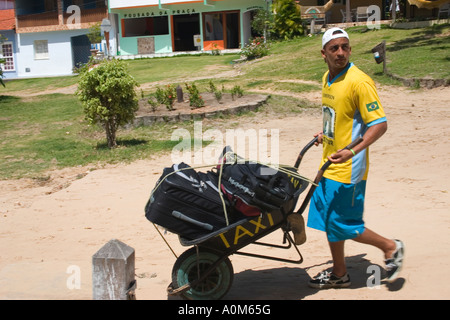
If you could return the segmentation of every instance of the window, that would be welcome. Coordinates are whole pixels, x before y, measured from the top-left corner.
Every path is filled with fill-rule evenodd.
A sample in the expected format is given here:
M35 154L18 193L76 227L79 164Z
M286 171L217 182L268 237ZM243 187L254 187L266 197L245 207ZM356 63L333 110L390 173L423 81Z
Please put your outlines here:
M205 34L204 36L206 41L221 40L223 40L223 14L221 13L206 13L208 14L204 14L205 28Z
M4 64L1 65L3 71L15 71L14 57L13 46L12 42L4 42L1 46L0 57L4 59L5 60Z
M204 50L211 50L215 48L220 49L224 49L239 48L240 44L240 15L239 11L224 11L222 12L203 13L203 19L204 23L203 27L204 43L207 42L204 46Z
M34 43L34 56L35 60L49 59L48 42L47 40L35 40Z
M165 35L169 34L168 16L161 17L147 17L141 18L123 19L122 21L123 31L123 37L153 36L158 35Z

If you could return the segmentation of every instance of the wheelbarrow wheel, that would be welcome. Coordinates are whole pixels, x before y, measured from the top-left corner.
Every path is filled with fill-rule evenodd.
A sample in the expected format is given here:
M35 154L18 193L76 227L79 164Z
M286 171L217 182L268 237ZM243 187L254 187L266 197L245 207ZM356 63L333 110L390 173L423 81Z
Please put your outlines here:
M200 248L198 253L194 246L179 256L174 265L172 272L172 287L174 290L190 284L196 280L221 257L212 251ZM233 281L234 273L232 265L228 257L227 257L215 267L205 279L186 290L181 292L181 296L185 299L194 300L217 300L222 298L229 290Z

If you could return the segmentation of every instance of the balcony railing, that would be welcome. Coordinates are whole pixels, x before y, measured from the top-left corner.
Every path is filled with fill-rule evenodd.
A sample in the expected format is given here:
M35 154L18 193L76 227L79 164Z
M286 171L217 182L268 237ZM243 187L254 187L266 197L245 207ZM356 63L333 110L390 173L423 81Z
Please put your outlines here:
M21 15L17 15L17 27L20 28L38 27L43 26L58 25L59 23L58 17L58 13L59 12L55 11L54 12L50 12L35 14Z
M105 6L104 8L85 9L81 9L81 23L90 23L101 22L103 19L108 17L108 10ZM65 23L72 14L73 13L65 13L63 14L64 20Z
M62 25L60 25L60 21L59 16L57 11L44 13L24 15L17 15L17 30L28 28L41 27L40 30L41 32L43 27L49 26L54 28L59 26L64 30L64 24L66 24L69 17L73 16L73 13L68 13L64 12L62 15ZM85 9L81 9L80 22L82 24L101 22L103 19L108 17L108 10L105 6L104 8Z

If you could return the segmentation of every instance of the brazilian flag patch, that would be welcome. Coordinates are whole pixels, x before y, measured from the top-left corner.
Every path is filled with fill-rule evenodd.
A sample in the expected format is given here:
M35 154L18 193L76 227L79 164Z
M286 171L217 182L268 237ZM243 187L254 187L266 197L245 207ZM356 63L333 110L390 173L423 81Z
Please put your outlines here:
M379 109L379 106L377 101L373 101L375 102L372 102L368 104L366 104L366 105L368 112L371 112Z

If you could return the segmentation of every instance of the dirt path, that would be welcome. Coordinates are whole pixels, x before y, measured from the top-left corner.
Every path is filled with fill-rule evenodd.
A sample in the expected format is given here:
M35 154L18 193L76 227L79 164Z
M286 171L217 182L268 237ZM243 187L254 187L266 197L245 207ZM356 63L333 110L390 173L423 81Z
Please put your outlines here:
M203 76L176 79L172 79L168 81L163 81L144 83L140 84L139 89L146 90L155 88L160 85L178 83L183 83L187 81L191 82L201 80L213 78L217 79L220 78L232 78L238 76L241 72L239 67L235 67L231 70L224 71L218 72L213 72L210 74ZM59 88L52 88L42 91L36 92L33 90L24 90L11 92L10 94L15 96L22 97L33 97L42 95L53 94L75 94L79 84L75 84L70 86Z
M390 285L383 282L374 289L369 286L370 266L384 266L379 250L353 242L347 242L346 253L353 284L350 289L318 291L307 287L307 281L321 270L330 267L330 257L324 234L308 229L308 241L300 247L305 261L300 265L236 256L231 257L235 274L233 285L225 299L450 299L450 288L442 277L442 271L450 265L449 244L450 171L447 164L450 153L450 134L448 106L450 102L450 87L414 91L396 87L382 87L379 91L388 118L389 132L371 148L371 172L367 189L366 221L368 226L386 236L402 239L406 245L406 263L400 279ZM166 290L175 259L153 227L144 217L144 207L150 193L163 168L173 163L169 153L153 159L143 160L127 165L115 165L91 171L87 168L74 168L51 173L49 181L0 181L0 299L92 299L91 256L110 239L117 238L136 249L137 299L167 299ZM238 127L246 129L273 129L279 131L280 163L294 163L298 152L321 126L321 115L315 111L294 116L267 118L266 114L239 122ZM313 148L302 163L301 173L309 177L315 176L320 155L320 148ZM71 288L68 284L70 266L77 266L81 272L81 287ZM167 238L178 255L186 249L181 247L176 236L168 234ZM282 234L274 233L264 240L280 243ZM270 248L271 254L294 258L293 252L277 252ZM308 93L310 99L320 99L320 93ZM257 247L250 247L251 252L268 251Z

